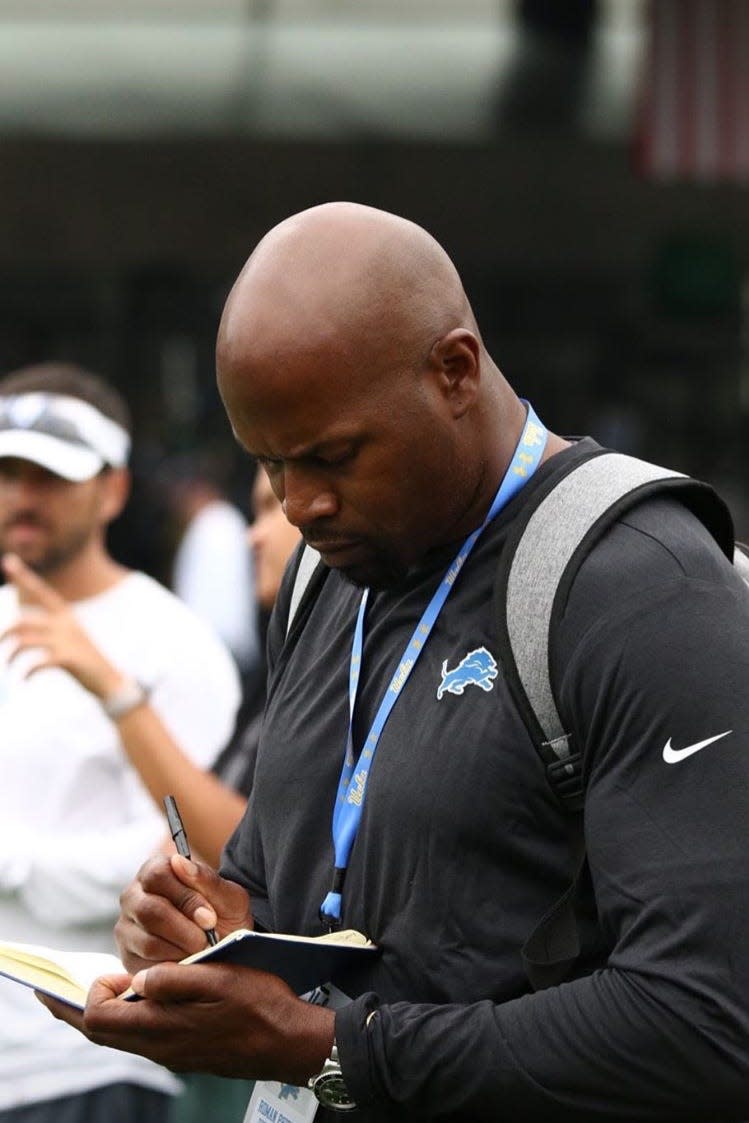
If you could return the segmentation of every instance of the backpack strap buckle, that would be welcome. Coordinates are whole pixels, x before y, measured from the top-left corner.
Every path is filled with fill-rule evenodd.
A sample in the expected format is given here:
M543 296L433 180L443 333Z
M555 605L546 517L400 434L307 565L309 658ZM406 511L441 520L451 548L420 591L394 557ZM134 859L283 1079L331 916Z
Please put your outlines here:
M546 767L547 778L553 792L568 811L579 811L583 805L583 752L569 752L569 733L564 736L544 743L547 756Z

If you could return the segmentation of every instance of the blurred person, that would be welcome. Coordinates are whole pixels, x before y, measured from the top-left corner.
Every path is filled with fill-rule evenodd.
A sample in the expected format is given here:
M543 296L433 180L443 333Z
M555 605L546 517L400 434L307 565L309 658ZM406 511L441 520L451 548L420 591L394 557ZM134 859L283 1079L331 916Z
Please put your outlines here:
M260 653L255 607L253 561L246 542L247 522L240 510L228 499L218 480L220 473L208 451L177 457L166 465L164 475L172 507L176 516L178 535L173 563L172 590L216 631L234 656L244 682L255 676Z
M85 1012L42 997L52 1012L95 1040L179 1067L257 1079L251 1123L297 1112L320 1123L350 1109L362 1121L539 1119L549 1123L745 1120L749 1117L749 880L745 842L749 798L749 596L733 565L731 517L711 488L680 477L635 490L630 506L615 510L556 598L553 643L544 651L565 734L537 746L509 680L500 633L497 572L531 517L573 477L573 515L585 514L585 468L612 462L592 438L566 438L549 430L515 391L488 352L458 272L443 247L414 222L367 207L336 202L293 215L267 234L251 254L225 305L217 345L218 384L236 437L263 466L288 517L322 558L322 580L288 627L297 567L285 577L270 624L268 697L248 810L225 850L220 873L177 856L149 861L123 895L116 936L129 975L106 976L92 986ZM341 925L367 934L382 952L346 979L347 996L333 1008L302 1001L277 976L224 963L177 966L172 961L205 946L205 927L221 935L251 925L310 937ZM553 562L575 541L561 518L524 555L518 582L543 599L535 561ZM576 907L562 946L535 949L554 977L539 986L527 938L564 901ZM550 777L572 778L576 806L566 805ZM519 633L545 609L539 603L515 621ZM125 1004L119 996L130 982L143 1001Z
M266 472L260 468L256 473L251 496L252 521L246 534L254 557L255 594L260 613L261 635L264 639L268 620L277 596L286 567L301 538L300 531L287 520L281 503L274 493ZM264 675L257 690L247 699L238 736L227 746L217 762L216 771L223 781L247 797L250 793L265 700Z
M289 522L284 513L282 504L275 494L266 471L259 469L253 485L251 505L254 518L247 532L255 562L255 583L256 599L260 607L269 615L275 602L288 561L301 540L299 528Z
M78 950L113 950L112 925L118 911L118 894L131 875L133 862L151 853L166 829L160 803L165 793L175 792L189 831L194 827L189 780L218 784L205 773L231 734L240 694L237 670L228 652L205 624L177 598L145 574L125 569L108 552L105 532L127 502L131 417L120 395L98 377L71 365L48 363L15 372L0 380L0 548L6 584L0 591L0 924L3 939ZM32 995L0 979L0 1120L6 1123L160 1122L180 1084L173 1074L155 1063L110 1050L102 1051L50 1021Z

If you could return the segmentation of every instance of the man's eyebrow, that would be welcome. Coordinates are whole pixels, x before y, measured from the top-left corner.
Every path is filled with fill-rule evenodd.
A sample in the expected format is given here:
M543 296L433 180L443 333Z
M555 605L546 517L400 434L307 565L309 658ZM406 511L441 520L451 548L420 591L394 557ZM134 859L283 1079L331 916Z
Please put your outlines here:
M313 458L325 453L349 446L354 443L354 438L343 435L339 437L331 437L296 449L293 453L286 456L275 456L271 454L264 454L250 453L254 458L261 462L280 463L287 461L292 462Z
M282 462L282 458L255 452L247 448L241 440L232 426L232 435L234 440L239 447L242 454L254 462Z

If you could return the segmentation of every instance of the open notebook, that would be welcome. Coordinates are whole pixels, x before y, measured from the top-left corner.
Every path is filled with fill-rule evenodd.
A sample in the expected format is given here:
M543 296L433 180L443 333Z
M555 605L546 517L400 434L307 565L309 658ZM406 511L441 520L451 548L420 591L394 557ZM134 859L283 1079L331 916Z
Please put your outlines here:
M240 929L227 935L216 944L186 958L182 963L227 962L270 972L280 976L300 995L330 981L335 982L348 971L376 952L376 947L359 932L347 930L317 937L305 937ZM0 942L0 975L83 1009L92 982L101 975L128 973L116 956L107 953L66 951L31 944Z

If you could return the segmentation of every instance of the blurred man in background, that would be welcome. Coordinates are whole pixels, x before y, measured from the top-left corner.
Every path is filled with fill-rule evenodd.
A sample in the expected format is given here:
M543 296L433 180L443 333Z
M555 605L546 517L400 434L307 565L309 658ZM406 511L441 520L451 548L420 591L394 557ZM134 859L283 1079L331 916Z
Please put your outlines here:
M165 832L160 799L173 790L179 802L185 776L203 776L231 734L239 699L239 679L231 657L214 635L184 604L145 574L126 570L107 552L106 530L127 502L130 414L120 395L94 375L66 365L46 364L10 374L0 382L0 541L6 585L0 592L0 931L5 939L78 950L113 950L112 925L118 910L118 895L138 860L151 853ZM161 1122L179 1083L169 1071L151 1062L95 1047L48 1018L31 993L0 979L0 1118L5 1123Z

